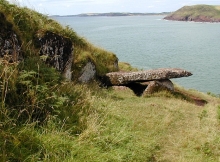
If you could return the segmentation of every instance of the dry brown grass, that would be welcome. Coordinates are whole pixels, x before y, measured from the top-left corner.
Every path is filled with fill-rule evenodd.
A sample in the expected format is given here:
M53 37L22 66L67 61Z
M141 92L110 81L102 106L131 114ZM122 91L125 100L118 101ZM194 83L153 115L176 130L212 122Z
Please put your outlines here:
M220 11L220 6L216 6L215 8Z

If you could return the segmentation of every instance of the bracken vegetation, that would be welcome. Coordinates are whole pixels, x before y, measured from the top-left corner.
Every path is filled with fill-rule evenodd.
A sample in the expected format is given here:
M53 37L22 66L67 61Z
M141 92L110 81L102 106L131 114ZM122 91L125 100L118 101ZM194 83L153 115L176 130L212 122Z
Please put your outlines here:
M137 97L130 89L124 88L111 88L107 89L99 87L99 83L95 81L85 85L81 85L74 82L65 82L62 78L59 72L45 64L38 56L38 52L32 41L35 37L36 32L41 35L44 30L54 31L70 38L75 44L75 54L73 72L78 73L81 64L88 59L92 59L98 66L100 74L113 70L110 66L108 60L115 60L115 55L104 50L96 48L80 37L70 28L64 28L56 22L49 19L45 16L26 8L21 8L10 4L3 0L0 0L0 11L6 15L8 21L12 23L14 29L19 35L22 41L22 48L24 57L24 61L17 63L10 63L6 60L0 59L0 161L5 162L21 162L25 161L29 162L47 162L51 161L64 162L80 162L84 161L91 162L98 161L102 162L111 161L123 162L134 161L147 161L151 162L162 161L186 161L205 161L220 161L220 100L218 97L198 92L194 90L185 90L181 87L175 86L177 91L173 93L165 91L160 92L144 97ZM121 63L119 65L123 71L128 70L135 70L128 64ZM207 102L204 106L198 106L195 102L195 97Z

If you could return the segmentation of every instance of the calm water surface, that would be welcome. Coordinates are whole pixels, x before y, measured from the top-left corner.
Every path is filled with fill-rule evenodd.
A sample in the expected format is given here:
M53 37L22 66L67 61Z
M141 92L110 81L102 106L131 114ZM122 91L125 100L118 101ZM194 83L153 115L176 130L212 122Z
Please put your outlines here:
M75 30L78 34L97 46L104 48L115 53L121 62L128 62L133 66L142 69L150 69L168 67L173 67L182 68L192 72L194 76L177 79L172 79L172 81L188 89L196 89L205 92L211 92L216 94L220 94L220 88L219 84L220 80L220 23L205 23L183 22L167 21L163 20L163 16L135 16L131 17L55 17L55 19L64 25L68 25Z

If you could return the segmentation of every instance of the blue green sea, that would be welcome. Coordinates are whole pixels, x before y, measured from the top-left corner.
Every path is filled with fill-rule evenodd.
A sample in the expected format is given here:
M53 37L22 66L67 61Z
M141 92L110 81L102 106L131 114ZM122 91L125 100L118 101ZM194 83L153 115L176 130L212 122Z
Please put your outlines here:
M65 26L73 28L78 34L97 46L103 48L116 54L120 62L128 62L133 66L143 70L147 69L164 68L170 67L171 68L182 68L193 73L193 76L176 79L172 79L173 82L188 89L195 89L204 92L211 92L215 94L220 94L220 23L205 23L185 22L169 21L163 20L163 16L124 16L120 17L52 17Z

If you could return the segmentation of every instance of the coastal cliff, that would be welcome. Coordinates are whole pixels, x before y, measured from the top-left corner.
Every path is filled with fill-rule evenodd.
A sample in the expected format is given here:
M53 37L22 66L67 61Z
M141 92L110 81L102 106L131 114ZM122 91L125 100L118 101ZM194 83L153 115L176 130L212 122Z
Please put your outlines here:
M167 16L163 19L169 20L180 21L186 21L203 22L220 22L220 6L202 5L195 5L193 6L185 6Z
M44 15L29 9L16 6L5 1L1 1L0 8L0 32L0 58L6 58L10 62L22 62L28 59L32 59L35 57L44 62L48 65L56 69L62 76L68 80L72 80L84 82L88 82L91 80L96 79L108 72L117 71L118 69L118 57L113 53L96 47L75 33L73 29L61 25L54 20ZM85 68L91 63L94 67L91 73L89 70L85 71ZM84 75L89 73L91 75Z

